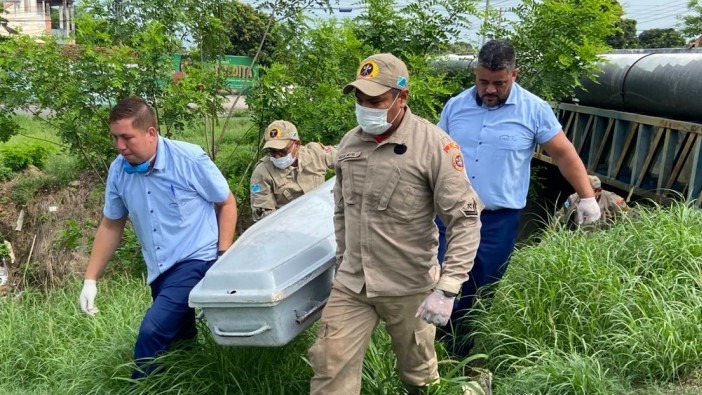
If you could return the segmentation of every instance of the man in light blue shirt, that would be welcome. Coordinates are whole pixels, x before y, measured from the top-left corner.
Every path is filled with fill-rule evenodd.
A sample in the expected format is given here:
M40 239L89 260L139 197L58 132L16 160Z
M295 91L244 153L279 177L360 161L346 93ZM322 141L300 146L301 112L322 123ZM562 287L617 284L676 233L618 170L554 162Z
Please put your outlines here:
M475 66L476 84L448 101L444 108L438 125L450 135L461 148L468 177L485 207L481 215L481 240L473 268L463 286L449 323L440 334L448 342L449 350L461 358L467 356L471 346L469 325L461 321L472 306L477 290L481 287L497 282L504 274L515 243L519 224L519 212L525 206L530 177L530 162L536 145L540 144L551 157L563 175L585 202L585 206L578 208L578 223L591 223L600 218L600 212L586 170L573 145L567 138L548 103L515 83L518 73L514 48L504 41L490 40L481 49ZM443 261L445 250L445 236L443 226L438 222L440 233L439 262Z
M196 334L194 310L188 306L189 293L219 256L232 244L237 218L236 202L225 179L206 153L198 146L184 142L174 141L158 136L155 112L143 99L131 97L121 101L112 109L109 120L113 141L120 154L112 163L109 170L105 194L104 216L98 228L86 273L80 300L82 310L93 317L98 311L94 303L97 292L96 282L119 244L126 222L130 219L141 246L148 273L147 281L151 289L153 303L144 316L136 342L134 356L137 366L131 377L141 378L153 371L155 365L149 363L151 359L166 351L174 341L194 338Z

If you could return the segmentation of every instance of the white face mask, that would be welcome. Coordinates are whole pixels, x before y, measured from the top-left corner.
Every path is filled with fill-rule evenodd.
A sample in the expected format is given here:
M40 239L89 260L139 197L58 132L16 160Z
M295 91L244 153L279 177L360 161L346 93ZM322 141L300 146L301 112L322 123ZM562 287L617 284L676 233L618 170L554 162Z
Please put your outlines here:
M376 109L364 107L356 103L356 109L355 113L358 124L364 132L376 136L381 135L387 131L392 126L392 122L396 119L400 112L398 112L393 120L389 122L387 121L387 117L389 109ZM390 106L391 109L399 96L398 94Z
M280 169L285 169L290 166L294 162L295 158L292 155L292 153L288 153L287 155L283 157L277 158L271 156L270 159L271 161L274 165L275 166Z

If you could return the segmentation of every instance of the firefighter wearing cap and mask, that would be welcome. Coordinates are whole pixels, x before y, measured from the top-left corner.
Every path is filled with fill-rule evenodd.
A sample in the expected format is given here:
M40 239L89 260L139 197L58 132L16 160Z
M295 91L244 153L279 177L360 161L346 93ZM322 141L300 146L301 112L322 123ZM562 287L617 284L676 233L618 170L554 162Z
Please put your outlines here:
M630 208L622 197L612 192L602 190L601 181L598 177L590 175L589 178L590 183L595 193L595 197L602 214L600 220L604 222L614 220L623 212L629 211ZM559 221L568 221L574 218L574 213L577 213L577 208L581 200L577 193L573 193L568 198L561 209L557 212L557 217Z
M324 182L327 171L333 168L337 150L331 146L325 146L319 143L310 143L302 147L296 126L287 121L278 120L271 123L267 128L264 135L266 156L261 159L254 170L250 182L250 196L253 220L257 221L290 202L315 188Z
M384 321L396 355L399 377L412 394L439 380L434 342L435 325L445 325L451 313L455 297L471 268L479 241L481 203L466 176L460 148L448 135L435 125L413 114L407 106L409 91L409 75L404 63L391 54L378 54L363 60L357 72L356 80L344 87L344 94L355 93L357 126L347 133L339 143L334 191L335 207L334 219L337 247L337 270L329 299L323 311L316 341L308 352L314 373L311 383L311 394L335 394L352 395L360 393L363 357L374 329L380 320ZM448 246L447 258L442 269L437 261L438 232L433 220L437 214L447 224Z

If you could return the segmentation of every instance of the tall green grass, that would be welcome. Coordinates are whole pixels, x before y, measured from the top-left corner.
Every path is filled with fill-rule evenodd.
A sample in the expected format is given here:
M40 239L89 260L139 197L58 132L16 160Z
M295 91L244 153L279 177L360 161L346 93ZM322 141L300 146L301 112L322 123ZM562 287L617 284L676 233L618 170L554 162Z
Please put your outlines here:
M514 254L506 276L496 291L495 297L479 318L480 333L477 341L490 357L488 363L496 374L499 393L586 394L626 393L635 389L680 380L702 364L702 241L702 210L679 202L664 211L657 207L640 210L638 215L624 219L607 230L573 231L558 226L542 236L540 244L525 247Z
M307 351L314 341L316 331L311 327L288 345L280 348L222 347L215 343L204 323L200 324L198 341L178 345L170 352L158 358L164 369L161 374L151 376L141 382L133 382L129 377L134 366L131 361L133 346L142 316L150 303L150 295L143 278L116 274L100 282L96 303L101 312L94 317L88 317L81 312L77 300L82 285L77 281L67 288L42 293L32 290L0 297L0 394L185 394L300 395L308 393L312 371L307 361ZM395 372L395 360L387 334L380 328L375 334L364 365L364 394L401 394L404 390ZM429 394L461 394L460 387L468 381L458 361L443 360L440 365L444 378Z
M666 209L641 209L638 216L624 219L607 230L573 231L563 228L547 231L538 244L524 246L514 254L509 270L488 307L478 314L478 348L489 356L482 363L494 372L494 394L697 394L702 358L702 292L702 211L680 203ZM132 349L141 319L151 300L142 277L124 274L113 264L109 275L100 282L97 304L101 311L94 319L83 314L78 307L79 280L65 288L40 292L32 290L0 296L0 394L307 394L312 373L306 354L316 335L313 327L283 348L222 347L215 344L203 322L197 342L182 344L160 358L164 371L141 382L130 381ZM396 361L388 337L381 325L374 335L363 365L363 394L401 394L405 391L395 372ZM428 394L462 394L461 387L469 381L463 371L483 357L479 354L462 361L450 360L441 344L437 343L442 379Z

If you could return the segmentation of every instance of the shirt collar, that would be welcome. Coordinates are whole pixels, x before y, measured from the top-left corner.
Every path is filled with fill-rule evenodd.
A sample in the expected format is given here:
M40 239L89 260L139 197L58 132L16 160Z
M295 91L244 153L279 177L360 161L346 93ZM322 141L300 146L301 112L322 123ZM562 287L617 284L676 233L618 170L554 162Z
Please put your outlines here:
M156 170L162 171L165 167L166 163L165 152L163 141L163 139L159 134L158 136L157 145L156 156L153 167L152 167L151 171Z

